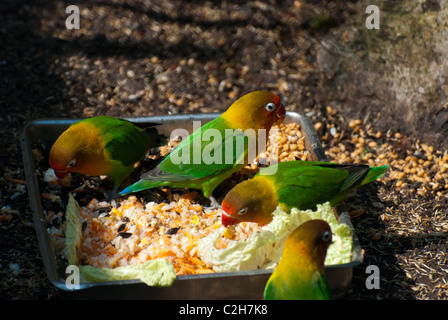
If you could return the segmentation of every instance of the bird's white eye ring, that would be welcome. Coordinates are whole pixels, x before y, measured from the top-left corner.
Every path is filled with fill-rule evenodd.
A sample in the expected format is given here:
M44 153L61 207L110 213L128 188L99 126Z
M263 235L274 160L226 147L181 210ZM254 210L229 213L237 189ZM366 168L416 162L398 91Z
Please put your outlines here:
M238 215L243 215L247 213L248 208L246 207L244 208L243 208L238 211Z
M67 168L69 168L73 167L76 163L76 159L72 159L67 165Z
M326 242L330 240L331 238L331 232L329 231L325 231L322 236L322 240Z
M273 112L275 110L276 106L274 103L270 102L271 103L267 103L265 106L265 109L270 112Z

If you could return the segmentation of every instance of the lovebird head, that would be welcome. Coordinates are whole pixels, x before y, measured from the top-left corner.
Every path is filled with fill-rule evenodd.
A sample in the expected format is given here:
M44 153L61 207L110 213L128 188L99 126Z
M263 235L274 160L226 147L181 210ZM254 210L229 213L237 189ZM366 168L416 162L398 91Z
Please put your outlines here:
M257 176L252 179L244 181L237 185L228 192L222 202L223 213L221 219L224 226L234 225L240 222L255 222L261 224L269 224L272 220L272 212L276 209L278 202L276 193L271 183L265 177Z
M307 254L312 261L315 261L320 270L324 268L324 263L328 247L332 244L332 232L328 222L318 219L315 220L309 220L303 223L292 232L288 237L285 243L282 258L282 260L284 255L286 260L289 255Z
M251 128L254 129L263 129L270 130L272 125L282 123L286 114L285 108L279 96L273 93L265 91L255 91L245 95L233 103L222 116L232 124L233 128L238 128L244 130Z
M55 174L59 179L63 179L68 173L73 172L94 176L99 175L107 175L108 170L110 170L110 164L105 161L104 156L104 143L101 138L96 132L85 125L85 121L74 124L61 134L53 145L49 157L49 163Z
M83 163L78 160L78 155L80 148L78 144L71 140L61 136L55 143L52 148L50 152L49 161L50 166L54 171L56 176L60 179L62 179L71 172L76 172L78 167Z

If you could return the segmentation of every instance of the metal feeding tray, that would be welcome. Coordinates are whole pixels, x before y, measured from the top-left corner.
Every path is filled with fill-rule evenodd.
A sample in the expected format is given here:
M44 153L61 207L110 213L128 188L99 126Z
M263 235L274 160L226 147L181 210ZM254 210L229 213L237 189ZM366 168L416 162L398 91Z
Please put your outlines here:
M32 121L26 125L21 134L21 142L26 180L40 252L49 280L57 287L63 291L63 297L70 298L91 298L104 299L113 298L138 299L262 299L264 287L273 270L262 270L178 276L171 287L151 287L138 280L128 280L101 282L81 283L78 290L68 291L65 282L66 276L65 271L57 261L47 232L38 182L35 169L35 160L33 156L33 145L45 143L51 145L64 130L76 120L59 120L51 119ZM347 212L338 211L339 222L349 225L353 231L354 248L351 262L345 264L326 266L326 273L333 298L342 298L351 284L353 268L362 262L362 251ZM220 114L213 114L175 115L138 118L127 118L134 123L144 125L148 123L159 123L158 130L168 136L174 129L183 128L191 131L193 120L201 121L203 124L212 120ZM325 154L322 149L319 139L309 118L303 115L292 112L287 112L284 124L293 122L298 123L305 138L305 147L308 152L308 161L320 161L325 160Z

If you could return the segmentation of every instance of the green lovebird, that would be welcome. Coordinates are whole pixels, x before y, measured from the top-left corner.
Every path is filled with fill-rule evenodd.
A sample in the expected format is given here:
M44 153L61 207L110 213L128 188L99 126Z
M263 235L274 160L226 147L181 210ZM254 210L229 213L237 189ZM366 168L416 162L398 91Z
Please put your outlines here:
M229 191L222 202L222 222L224 226L235 224L243 221L248 222L256 222L260 224L266 224L272 222L272 214L279 205L285 212L289 212L294 207L300 210L315 209L316 205L330 201L331 206L336 206L346 197L348 193L356 188L371 182L382 176L389 167L388 165L377 167L359 164L337 164L329 162L294 161L278 163L277 173L272 175L262 174L269 168L263 168L251 179L241 182Z
M120 194L126 194L152 188L167 186L178 188L201 189L205 197L213 199L212 192L221 182L248 163L248 143L251 131L256 145L261 134L266 138L272 125L283 121L286 113L285 108L277 95L264 91L256 91L245 95L232 104L224 113L196 130L182 141L178 146L159 163L157 167L143 174L138 182L121 191Z
M134 169L134 164L141 160L150 148L158 146L161 142L156 129L151 127L148 133L127 120L106 116L97 116L78 121L74 123L58 137L50 152L49 161L50 165L59 179L63 179L69 172L74 172L92 176L104 175L109 176L117 188Z
M264 300L330 300L331 296L328 285L325 273L324 265L327 249L332 242L332 233L329 224L322 220L308 220L302 224L290 234L285 242L280 262L268 280L264 292Z

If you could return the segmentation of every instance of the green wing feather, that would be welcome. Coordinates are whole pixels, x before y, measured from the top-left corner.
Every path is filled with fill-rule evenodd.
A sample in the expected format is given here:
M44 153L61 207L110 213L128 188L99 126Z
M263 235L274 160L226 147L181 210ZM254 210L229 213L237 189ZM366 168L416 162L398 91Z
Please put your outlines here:
M218 184L231 174L239 169L244 165L247 153L248 139L241 130L235 130L233 135L226 135L225 129L234 129L224 119L218 117L194 132L187 138L180 143L157 167L141 176L139 181L119 193L125 194L159 186L164 186L200 188L204 191L204 195L208 196ZM203 135L205 130L215 129L221 140L203 141ZM209 164L205 163L203 157L209 154L213 156L215 155L212 150L220 151L220 155L216 156L215 162ZM196 150L200 150L200 162L195 162L193 156L197 156ZM195 143L200 143L200 148L194 146ZM238 143L242 143L242 148L238 147ZM210 148L212 142L214 147Z
M361 186L374 181L379 178L382 177L389 168L389 165L382 165L384 166L375 167L371 167L369 171L361 183Z
M318 166L319 165L312 166L308 166L293 167L285 171L279 170L282 174L275 178L279 202L285 204L289 207L295 207L301 210L310 209L314 209L317 203L321 203L327 201L340 192L340 187L349 175L348 171L341 169L337 170Z
M373 181L382 175L389 168L386 166L371 168L366 165L348 165L323 162L292 161L280 163L276 175L266 177L273 180L277 190L279 202L285 204L289 207L295 207L302 210L309 209L314 209L316 204L330 201L332 205L337 205L339 201L343 199L350 190Z
M247 152L247 138L242 134L237 134L226 139L225 130L233 128L227 122L220 117L218 117L200 128L179 144L159 165L157 170L141 177L145 179L171 181L188 180L197 179L212 175L216 175L222 172L230 170L237 166L239 162L243 163L244 158ZM204 149L212 143L217 145L212 149L221 150L221 157L217 157L218 161L210 164L205 164L203 157L209 153L204 153ZM226 161L225 157L226 151L239 138L244 139L244 149L236 148L233 149L231 161ZM219 136L222 137L221 141L203 141L202 137L205 131L213 128ZM197 157L196 150L200 150L200 163L195 162L193 156ZM181 153L181 158L188 160L179 162L174 160L174 156L179 156ZM200 144L200 148L196 147L195 143ZM211 151L210 155L215 155Z
M118 161L125 166L131 166L140 160L153 143L151 137L138 127L133 124L129 121L122 119L105 116L99 116L83 120L91 122L102 133L102 137L105 143L105 148L109 154L112 161L113 160Z

